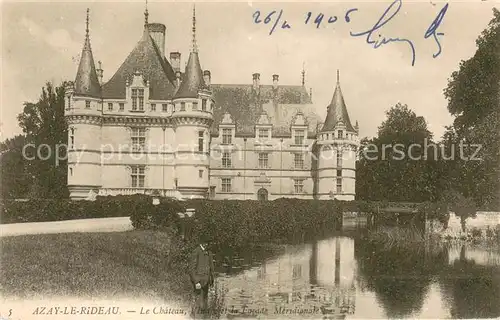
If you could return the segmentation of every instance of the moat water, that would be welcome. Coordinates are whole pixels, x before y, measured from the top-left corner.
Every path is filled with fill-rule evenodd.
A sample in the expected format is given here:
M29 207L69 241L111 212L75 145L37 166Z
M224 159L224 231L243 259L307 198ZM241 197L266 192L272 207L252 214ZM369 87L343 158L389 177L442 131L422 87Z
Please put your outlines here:
M278 255L265 252L244 252L235 257L225 257L225 261L219 264L216 285L220 310L223 318L354 318L500 318L500 245L450 244L430 244L412 247L406 246L389 247L373 244L354 235L340 233L327 239L284 247Z

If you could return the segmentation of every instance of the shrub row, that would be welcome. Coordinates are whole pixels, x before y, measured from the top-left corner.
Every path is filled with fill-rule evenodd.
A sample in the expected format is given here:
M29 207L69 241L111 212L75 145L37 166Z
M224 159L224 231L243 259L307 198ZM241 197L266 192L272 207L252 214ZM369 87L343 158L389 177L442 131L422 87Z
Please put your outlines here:
M211 201L201 201L193 202L186 204L197 210L193 221L195 236L206 236L212 239L214 245L225 247L242 247L249 243L272 242L281 242L286 243L309 238L325 230L334 230L339 223L341 209L339 203L335 201L323 201L288 199L278 199L273 201L237 200Z
M1 224L25 222L35 222L56 221L78 219L112 217L135 216L149 216L155 208L150 197L141 195L136 195L132 196L98 197L95 201L73 201L65 199L35 199L27 201L6 200L0 201L1 211Z
M266 221L277 218L285 218L303 223L312 223L304 220L314 214L316 222L326 213L330 214L341 210L345 212L376 212L390 205L388 202L362 201L327 201L288 199L284 198L266 202L262 202L250 200L223 200L219 201L195 200L180 202L172 199L162 198L159 205L153 205L151 197L143 195L134 195L130 196L117 196L97 197L96 201L74 201L63 199L37 199L26 201L4 200L0 202L2 216L1 223L56 221L76 219L110 217L130 216L135 228L159 228L171 221L178 223L175 213L190 208L195 208L199 212L207 212L206 216L215 219L220 215L225 218L229 216L238 217L245 212L244 219L257 219L257 221L248 221L254 223L260 223L257 218L252 218L259 212L266 217ZM447 218L447 205L442 203L421 203L416 208L420 214L426 213L428 218L437 219ZM267 217L273 212L273 217ZM266 223L264 228L270 224Z

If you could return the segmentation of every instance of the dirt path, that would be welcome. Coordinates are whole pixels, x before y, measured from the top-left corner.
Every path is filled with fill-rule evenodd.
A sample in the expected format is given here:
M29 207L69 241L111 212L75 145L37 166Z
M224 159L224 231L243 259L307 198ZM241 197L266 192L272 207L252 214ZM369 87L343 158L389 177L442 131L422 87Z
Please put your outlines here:
M83 232L115 232L132 230L133 228L129 217L116 217L112 218L107 218L85 219L47 222L22 223L8 224L0 224L0 237L36 234L51 234L60 233Z

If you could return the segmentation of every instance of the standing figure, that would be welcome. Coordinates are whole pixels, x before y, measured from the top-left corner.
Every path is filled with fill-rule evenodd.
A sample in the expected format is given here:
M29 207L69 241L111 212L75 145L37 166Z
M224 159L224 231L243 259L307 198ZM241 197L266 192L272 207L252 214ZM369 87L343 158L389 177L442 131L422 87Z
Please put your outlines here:
M213 286L214 282L214 273L213 254L208 251L208 248L210 244L210 238L203 236L199 239L199 243L193 251L190 257L189 275L192 283L196 298L195 310L198 311L207 312L208 294L209 287Z

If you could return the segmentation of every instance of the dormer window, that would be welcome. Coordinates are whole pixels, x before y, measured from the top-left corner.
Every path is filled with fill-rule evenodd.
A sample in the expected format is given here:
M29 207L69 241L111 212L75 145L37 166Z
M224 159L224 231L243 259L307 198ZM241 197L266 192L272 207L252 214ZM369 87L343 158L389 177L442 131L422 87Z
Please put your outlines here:
M144 89L134 88L133 88L131 93L132 99L132 111L144 111Z
M302 145L304 142L304 137L305 135L303 130L296 130L295 133L295 144L298 145Z
M207 99L202 99L202 111L206 111L207 101Z
M343 130L339 130L338 133L338 137L339 139L343 139Z
M259 141L260 140L265 140L269 139L269 129L259 129L258 134Z
M91 100L87 100L86 99L85 104L86 109L90 109L91 106L90 101Z
M225 144L231 144L232 142L232 130L230 129L223 129L222 132L222 143Z

